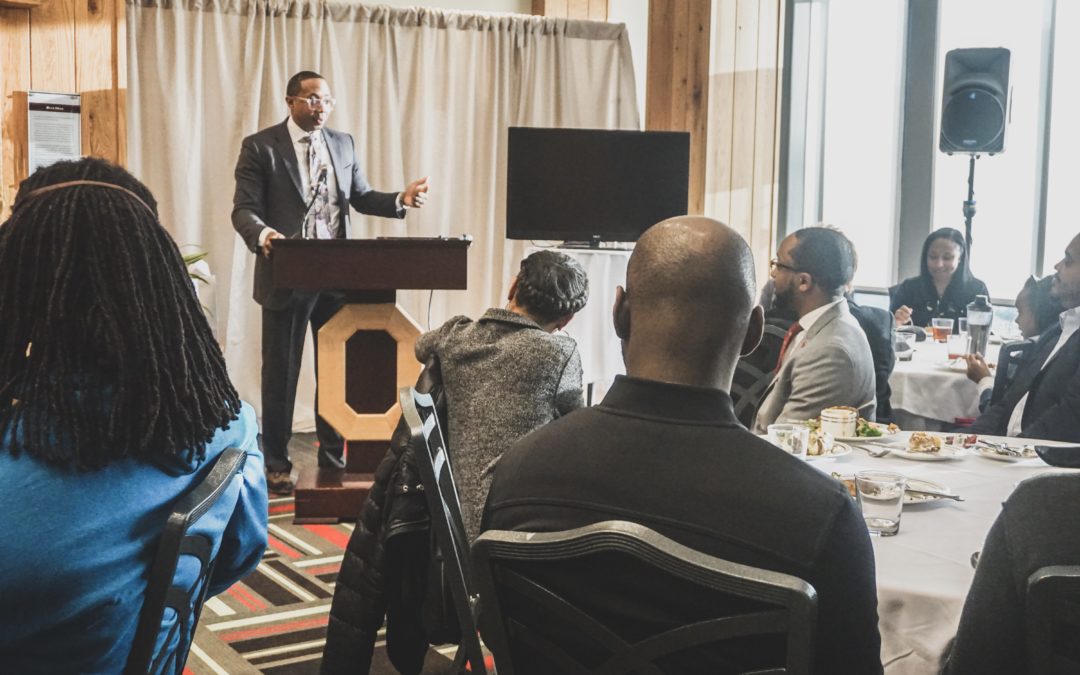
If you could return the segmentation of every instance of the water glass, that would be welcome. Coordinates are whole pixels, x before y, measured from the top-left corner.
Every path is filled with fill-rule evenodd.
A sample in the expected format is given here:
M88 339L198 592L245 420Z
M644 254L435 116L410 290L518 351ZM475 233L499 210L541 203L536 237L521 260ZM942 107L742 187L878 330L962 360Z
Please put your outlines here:
M934 340L939 343L945 343L948 336L952 333L954 320L950 318L932 318L931 327Z
M965 334L958 334L947 336L948 354L948 359L953 360L958 359L964 356L968 353L968 336Z
M906 485L906 477L897 473L882 471L861 471L856 473L855 477L858 502L865 522L871 535L890 536L898 534Z
M769 441L789 453L802 459L806 459L809 442L809 428L804 424L779 423L768 425L767 429Z
M962 334L966 334L968 331L968 319L965 317L959 317L957 320L957 327L958 333Z

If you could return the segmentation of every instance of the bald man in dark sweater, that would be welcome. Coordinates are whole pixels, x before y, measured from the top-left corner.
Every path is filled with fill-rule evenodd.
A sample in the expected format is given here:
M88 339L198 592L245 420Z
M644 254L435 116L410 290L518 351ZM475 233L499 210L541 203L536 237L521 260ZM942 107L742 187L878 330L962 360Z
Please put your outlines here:
M795 575L812 584L819 597L814 673L869 675L881 672L873 550L856 504L838 482L748 432L736 421L728 391L738 357L753 350L762 334L763 313L754 303L754 269L749 247L739 235L716 220L682 216L653 226L641 237L628 265L626 289L618 288L614 313L615 329L622 341L627 376L619 377L600 405L577 411L539 429L515 444L503 457L496 470L485 513L484 530L559 531L613 519L637 522L698 551L732 561ZM619 608L621 619L607 626L617 631L656 618L669 590L663 584L622 586L609 570L583 569L580 575L564 580L567 593L590 603ZM682 673L740 672L774 666L783 653L782 645L758 645L754 648L690 653L676 671ZM558 672L540 656L526 665L526 672Z

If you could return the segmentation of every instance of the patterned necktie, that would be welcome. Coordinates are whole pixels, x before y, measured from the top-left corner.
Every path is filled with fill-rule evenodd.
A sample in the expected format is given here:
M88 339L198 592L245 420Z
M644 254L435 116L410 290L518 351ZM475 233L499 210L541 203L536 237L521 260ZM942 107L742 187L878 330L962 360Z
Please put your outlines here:
M305 138L308 145L308 167L310 191L309 200L314 200L306 222L304 225L306 238L330 239L334 237L333 227L329 221L329 192L326 174L329 170L322 148L322 135L314 131Z
M788 349L796 335L803 330L800 322L796 321L788 329L784 337L774 373L778 373L782 366Z

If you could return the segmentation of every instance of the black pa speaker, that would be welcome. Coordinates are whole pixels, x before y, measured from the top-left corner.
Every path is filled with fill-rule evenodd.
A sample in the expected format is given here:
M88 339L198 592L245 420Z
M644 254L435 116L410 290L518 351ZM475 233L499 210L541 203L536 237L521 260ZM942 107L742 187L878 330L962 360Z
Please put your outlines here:
M1006 126L1008 121L1010 51L1005 48L969 48L950 50L946 56L945 64L939 149L947 153L998 153L1004 151Z

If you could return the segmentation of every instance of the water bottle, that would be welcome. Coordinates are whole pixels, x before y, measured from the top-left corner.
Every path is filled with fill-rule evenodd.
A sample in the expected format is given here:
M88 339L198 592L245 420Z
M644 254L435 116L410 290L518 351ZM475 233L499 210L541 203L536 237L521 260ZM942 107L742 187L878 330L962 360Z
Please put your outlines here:
M967 305L967 321L969 334L968 353L972 354L977 353L985 355L988 342L993 315L993 308L986 295L977 295L975 300Z

